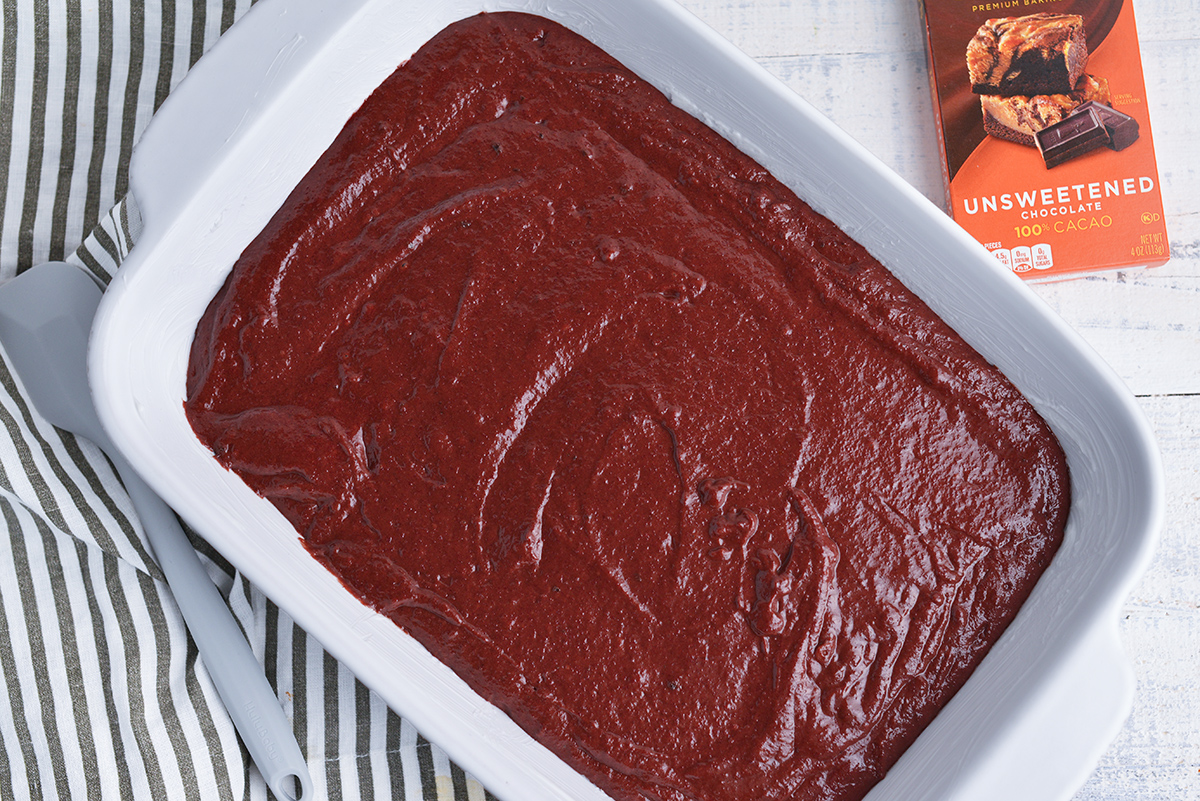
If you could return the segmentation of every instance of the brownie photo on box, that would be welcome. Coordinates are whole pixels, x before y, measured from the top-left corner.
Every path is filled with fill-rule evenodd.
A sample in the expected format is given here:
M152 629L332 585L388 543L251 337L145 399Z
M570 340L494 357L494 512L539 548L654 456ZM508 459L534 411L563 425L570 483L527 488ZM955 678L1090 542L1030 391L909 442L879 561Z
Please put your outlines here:
M1111 108L1111 94L1107 79L1084 73L1089 58L1082 16L1069 14L1040 13L1021 17L990 19L981 25L967 47L966 60L973 91L980 95L984 133L1039 150L1048 169L1105 145L1115 150L1122 150L1138 138L1137 121Z
M1074 90L1085 69L1088 55L1082 16L1073 14L1038 13L1029 16L989 19L981 26L967 48L967 65L973 91L978 94L1002 96L1068 94Z
M1063 120L1082 104L1089 103L1111 105L1111 93L1106 79L1084 74L1077 83L1074 91L1069 94L999 96L989 95L981 97L985 133L1030 147L1035 147L1035 136L1038 132Z

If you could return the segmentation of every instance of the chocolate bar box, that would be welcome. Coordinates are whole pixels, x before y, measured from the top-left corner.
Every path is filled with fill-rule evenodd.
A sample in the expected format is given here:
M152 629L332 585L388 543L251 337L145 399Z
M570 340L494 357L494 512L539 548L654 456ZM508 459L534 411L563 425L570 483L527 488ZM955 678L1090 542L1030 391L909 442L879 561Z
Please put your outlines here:
M1156 265L1168 261L1169 251L1132 4L1129 0L923 0L934 105L950 214L1007 267L1025 279L1062 279L1082 272Z

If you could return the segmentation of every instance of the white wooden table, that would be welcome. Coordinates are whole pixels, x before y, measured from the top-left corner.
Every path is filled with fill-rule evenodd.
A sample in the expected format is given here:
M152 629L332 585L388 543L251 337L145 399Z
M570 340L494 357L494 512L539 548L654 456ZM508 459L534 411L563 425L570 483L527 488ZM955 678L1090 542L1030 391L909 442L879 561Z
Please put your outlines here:
M1034 289L1109 362L1137 396L1159 439L1167 477L1167 514L1160 547L1152 566L1126 603L1121 631L1140 684L1133 714L1074 801L1200 801L1200 301L1200 104L1189 81L1200 75L1200 0L1125 0L1134 3L1141 36L1147 88L1173 256L1165 267L1082 278ZM685 6L771 71L935 202L944 203L918 0L680 0ZM251 0L226 0L227 14L209 16L212 31L247 10ZM62 4L37 2L35 7L58 9ZM5 17L16 3L4 2Z
M1200 4L1194 0L1136 0L1135 6L1173 258L1167 265L1151 270L1122 272L1036 286L1035 290L1111 364L1140 402L1158 437L1167 478L1167 515L1158 553L1149 571L1126 603L1121 632L1140 683L1132 716L1075 801L1181 801L1200 798L1200 151L1200 107L1179 77L1200 75ZM945 207L918 0L683 0L684 5L772 72L935 202Z

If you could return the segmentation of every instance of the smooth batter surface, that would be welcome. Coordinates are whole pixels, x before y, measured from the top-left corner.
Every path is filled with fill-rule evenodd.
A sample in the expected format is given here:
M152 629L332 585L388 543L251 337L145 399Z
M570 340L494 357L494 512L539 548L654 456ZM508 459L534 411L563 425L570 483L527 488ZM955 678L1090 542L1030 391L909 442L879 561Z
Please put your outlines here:
M855 799L865 793L962 682L1010 620L1058 545L1068 505L1065 459L1049 430L1018 392L861 248L746 157L586 41L536 16L493 14L462 21L437 36L375 92L240 260L198 327L189 374L187 414L217 456L293 521L311 552L367 603L389 616L535 736L618 799Z

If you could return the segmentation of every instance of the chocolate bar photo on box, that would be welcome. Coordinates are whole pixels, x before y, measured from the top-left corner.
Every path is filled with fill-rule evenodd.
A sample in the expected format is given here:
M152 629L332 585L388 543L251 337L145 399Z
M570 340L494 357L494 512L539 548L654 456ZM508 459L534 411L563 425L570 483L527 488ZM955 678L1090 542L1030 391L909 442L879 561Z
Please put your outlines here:
M1108 103L1088 101L1075 108L1070 114L1082 113L1089 110L1094 111L1104 126L1109 136L1108 146L1112 149L1118 151L1123 150L1139 138L1139 125L1136 119L1112 108Z
M1089 108L1081 113L1072 115L1058 123L1038 132L1035 137L1038 148L1048 169L1109 144L1110 138L1107 130L1094 109Z
M1065 119L1036 133L1035 141L1048 169L1106 145L1113 150L1123 150L1136 141L1139 135L1139 126L1135 119L1102 103L1090 101L1077 107Z

